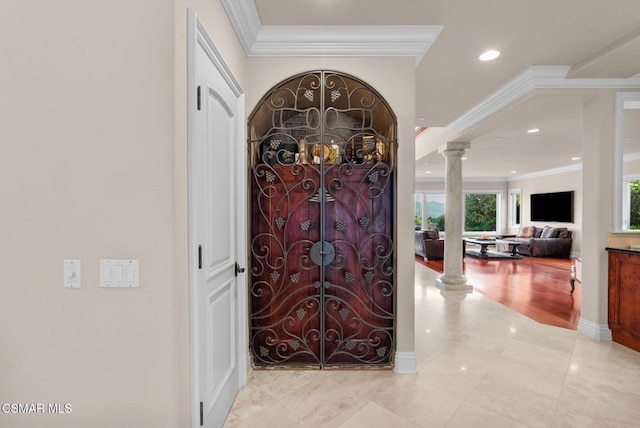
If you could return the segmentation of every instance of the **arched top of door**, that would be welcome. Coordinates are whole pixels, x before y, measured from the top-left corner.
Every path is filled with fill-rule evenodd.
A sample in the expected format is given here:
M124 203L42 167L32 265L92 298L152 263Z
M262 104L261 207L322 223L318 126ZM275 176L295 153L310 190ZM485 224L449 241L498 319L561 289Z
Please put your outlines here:
M357 151L363 159L375 151L390 153L396 141L396 116L384 98L372 87L356 77L341 72L324 70L307 72L293 76L279 83L268 91L257 104L249 117L248 124L248 135L254 160L259 162L264 146L293 148L305 144L317 144L322 142L330 149L334 146L338 152L338 161L356 157Z

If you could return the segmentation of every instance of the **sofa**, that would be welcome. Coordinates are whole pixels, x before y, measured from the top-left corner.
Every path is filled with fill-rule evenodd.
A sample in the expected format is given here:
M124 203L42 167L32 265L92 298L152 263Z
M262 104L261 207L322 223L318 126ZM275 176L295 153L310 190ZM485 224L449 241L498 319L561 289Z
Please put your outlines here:
M442 260L444 257L444 239L440 239L439 235L439 231L436 227L431 229L421 230L415 230L415 254L421 256L425 260Z
M519 254L536 257L569 258L572 244L572 232L563 227L554 227L546 226L542 227L534 226L526 226L521 228L514 237L502 237L504 241L518 242L519 244L516 249Z

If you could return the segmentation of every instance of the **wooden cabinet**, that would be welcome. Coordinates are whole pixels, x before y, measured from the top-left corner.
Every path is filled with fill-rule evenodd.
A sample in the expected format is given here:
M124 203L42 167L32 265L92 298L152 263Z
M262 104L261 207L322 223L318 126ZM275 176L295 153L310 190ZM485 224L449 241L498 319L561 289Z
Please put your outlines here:
M608 314L609 326L612 332L614 341L635 350L640 351L640 253L622 250L609 249L608 278L608 299L609 303Z

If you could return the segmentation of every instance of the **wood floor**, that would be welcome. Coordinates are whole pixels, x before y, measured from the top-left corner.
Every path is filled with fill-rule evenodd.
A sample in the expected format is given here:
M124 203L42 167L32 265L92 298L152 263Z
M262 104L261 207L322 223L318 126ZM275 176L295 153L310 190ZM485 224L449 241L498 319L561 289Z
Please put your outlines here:
M466 257L464 261L464 273L468 280L468 284L472 285L476 291L541 323L575 330L580 316L581 300L581 284L576 281L574 294L570 294L570 267L573 263L573 259L560 259L527 257L517 260L482 260ZM417 255L415 260L439 272L443 272L443 260L425 262Z

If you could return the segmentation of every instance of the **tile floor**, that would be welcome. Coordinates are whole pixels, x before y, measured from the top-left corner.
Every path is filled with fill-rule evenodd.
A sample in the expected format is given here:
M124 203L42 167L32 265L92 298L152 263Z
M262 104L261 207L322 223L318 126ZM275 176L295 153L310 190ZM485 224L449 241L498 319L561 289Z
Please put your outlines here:
M477 293L441 292L432 284L439 274L421 265L416 264L416 349L419 367L416 375L397 375L388 370L332 371L251 371L248 384L238 395L224 428L247 427L307 428L414 427L640 427L640 354L614 343L593 341L573 331L540 324Z

